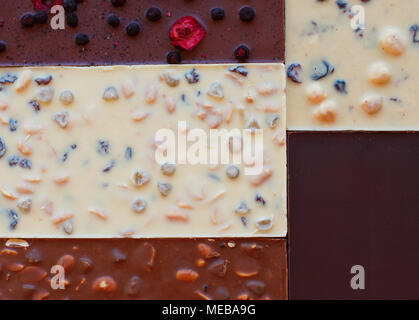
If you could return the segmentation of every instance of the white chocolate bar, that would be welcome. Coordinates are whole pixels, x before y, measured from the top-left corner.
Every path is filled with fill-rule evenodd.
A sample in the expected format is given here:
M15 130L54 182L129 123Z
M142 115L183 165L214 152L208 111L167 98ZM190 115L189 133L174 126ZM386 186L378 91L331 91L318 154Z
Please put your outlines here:
M287 0L286 5L286 27L287 31L286 50L287 68L300 64L301 69L288 70L291 75L287 82L287 129L295 130L419 130L419 0L373 0L365 2L351 0L343 1ZM358 28L362 22L364 16L365 30Z
M0 68L0 135L3 145L0 152L0 237L154 237L285 236L287 232L286 197L285 71L283 64L243 64L238 70L236 65L123 66L77 68L73 67L15 68ZM162 150L162 141L156 141L156 132L163 128L171 129L180 137L199 127L209 134L209 129L242 129L246 127L263 129L263 163L262 174L245 176L245 168L252 168L252 162L241 163L232 168L227 164L175 164L175 171L171 173L172 166L162 166L156 162L156 149ZM232 144L230 154L242 151L239 145ZM184 121L187 127L178 131L178 121Z

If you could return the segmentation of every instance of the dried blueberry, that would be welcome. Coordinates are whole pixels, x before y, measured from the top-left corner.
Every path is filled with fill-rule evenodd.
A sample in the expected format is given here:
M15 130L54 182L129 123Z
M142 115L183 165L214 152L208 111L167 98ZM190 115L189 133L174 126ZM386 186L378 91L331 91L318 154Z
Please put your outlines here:
M250 212L251 210L248 206L246 202L244 201L240 201L238 205L235 210L235 213L240 214L246 214Z
M9 129L12 132L16 131L18 127L18 120L16 119L10 118L8 123Z
M110 26L114 27L114 28L119 26L120 25L120 21L119 17L115 14L110 14L108 17L107 21Z
M298 83L302 83L302 80L300 80L299 75L299 74L302 70L302 68L301 64L297 63L293 63L291 64L290 64L287 70L287 75L293 82Z
M39 85L47 85L51 82L53 77L50 75L48 75L44 77L38 77L33 80Z
M175 51L171 51L167 53L166 59L168 64L177 64L181 63L181 56L179 52Z
M120 7L124 5L125 5L126 1L127 0L111 0L112 5L115 7Z
M329 64L326 60L322 60L313 64L313 72L311 76L312 80L316 81L321 79L334 72L334 67Z
M19 166L24 169L30 169L32 168L32 164L30 160L26 159L21 159L19 163Z
M77 27L79 21L78 16L75 12L70 12L72 13L68 13L66 16L67 25L70 27Z
M11 156L7 158L9 159L7 159L10 167L12 167L16 166L19 162L20 161L19 157L18 157L14 155Z
M5 154L7 150L7 148L6 143L4 139L0 137L0 158L2 158Z
M249 22L253 20L255 16L255 10L251 7L247 6L243 6L239 11L239 16L241 20L245 22Z
M125 159L127 160L131 160L133 156L133 151L132 147L127 147L125 151Z
M265 200L260 193L257 193L255 197L255 201L263 206L267 205L266 204L266 201Z
M13 75L8 73L5 75L0 77L0 84L12 84L16 81L18 77L15 75Z
M228 69L231 72L239 74L245 77L247 77L248 73L248 71L246 67L240 66L235 66Z
M345 93L345 94L347 93L346 88L346 81L342 80L339 79L334 82L334 86L337 91L341 93Z
M20 22L22 27L26 28L31 27L33 27L35 23L35 18L33 13L24 13L20 18Z
M187 81L189 84L193 84L199 82L200 78L200 76L198 72L197 72L195 68L192 69L186 73L185 72L185 77Z
M7 209L8 212L8 216L10 220L9 228L13 230L15 229L18 223L19 217L18 213L11 209Z
M162 15L161 9L156 7L150 7L146 12L146 16L149 21L155 22L161 19Z
M410 27L410 31L412 34L412 39L413 43L419 43L419 37L418 39L419 33L419 24L415 24Z
M219 7L214 7L216 8L212 8L210 12L212 20L217 21L222 20L224 18L225 14L224 9Z
M5 41L0 41L0 53L4 52L6 49L7 45Z
M42 10L38 12L34 15L35 23L39 24L43 24L47 23L48 20L48 16L47 12Z
M38 101L34 99L33 99L29 101L29 106L30 104L33 108L35 112L39 112L41 108L40 109L40 105Z
M235 49L234 52L234 57L238 60L244 60L248 59L249 55L250 55L250 51L248 47L244 45L241 45Z
M102 155L106 155L109 154L109 148L110 150L109 143L109 142L105 140L101 139L99 140L98 141L98 145L97 149L98 153Z
M341 9L346 9L347 5L347 2L343 0L337 0L336 2L337 6Z
M130 22L126 27L126 33L130 36L135 36L139 34L141 30L140 24L138 22L134 21L132 22Z
M242 216L240 217L242 224L246 227L248 224L248 219L246 217Z
M83 46L88 44L89 42L89 36L87 34L83 33L78 33L75 38L75 41L77 45Z
M116 161L115 160L111 160L108 164L102 171L103 172L110 172L115 165L116 165Z
M77 10L77 2L74 0L64 0L63 2L63 6L65 10L67 13L71 13Z

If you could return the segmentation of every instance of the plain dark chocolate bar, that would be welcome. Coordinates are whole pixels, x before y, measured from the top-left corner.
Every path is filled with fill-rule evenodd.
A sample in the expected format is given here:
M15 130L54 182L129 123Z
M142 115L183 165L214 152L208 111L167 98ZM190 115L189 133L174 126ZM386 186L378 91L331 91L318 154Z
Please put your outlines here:
M290 299L417 299L419 295L419 261L418 257L419 243L419 169L419 133L389 132L385 133L365 132L303 132L288 134L289 196L289 243ZM352 289L351 282L354 276L359 276L360 272L351 273L352 266L363 266L365 289Z
M110 1L90 0L78 4L77 10L71 13L77 15L78 22L76 27L69 27L69 23L74 25L74 18L67 18L66 30L54 30L50 27L51 13L46 24L31 23L30 18L24 21L30 26L22 27L21 16L26 13L35 13L34 6L30 0L0 1L0 41L6 41L6 50L0 54L0 66L25 65L76 65L145 64L167 63L166 54L171 51L179 52L184 63L236 62L235 51L241 44L249 48L249 58L242 61L257 62L284 61L285 34L284 21L284 0L274 1L268 0L202 1L168 0L154 1L150 0L138 1L126 1L125 5L118 7L113 6ZM189 51L174 48L169 37L169 31L172 24L183 16L193 16L200 22L207 32L197 47ZM140 26L140 32L134 36L129 36L126 30L127 25L135 20ZM78 33L86 34L89 38L88 44L80 46L76 44L75 39ZM161 18L155 22L156 13L147 19L147 12L150 7L158 7L161 11ZM109 26L108 19L110 14L117 14L120 24L116 27ZM220 14L210 12L214 8L224 9L224 17L220 20ZM242 7L250 7L254 11L244 10L239 14ZM134 34L135 28L131 28L129 33ZM81 38L79 43L84 43L85 38Z
M288 295L286 240L282 239L151 239L126 239L56 239L0 240L0 299L148 299L152 300L169 299L201 299L205 300L220 299L287 299ZM51 268L56 265L62 266L65 274L65 289L52 289L51 283L59 284L55 273L51 273Z

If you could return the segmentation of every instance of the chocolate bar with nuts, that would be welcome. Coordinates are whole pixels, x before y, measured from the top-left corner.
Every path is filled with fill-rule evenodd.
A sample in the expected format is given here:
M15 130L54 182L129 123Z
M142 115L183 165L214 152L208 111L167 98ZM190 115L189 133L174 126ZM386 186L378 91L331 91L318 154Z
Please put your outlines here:
M162 239L143 240L126 238L124 239L1 239L0 244L0 299L184 299L287 299L287 263L286 240L280 239Z

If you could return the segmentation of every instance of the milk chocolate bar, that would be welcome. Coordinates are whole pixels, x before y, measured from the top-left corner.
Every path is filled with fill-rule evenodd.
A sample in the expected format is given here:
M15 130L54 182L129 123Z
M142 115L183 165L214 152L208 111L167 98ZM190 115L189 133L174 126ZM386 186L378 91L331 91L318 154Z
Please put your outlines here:
M154 239L150 240L130 239L3 239L0 243L0 299L7 299L197 299L209 300L218 299L287 299L287 266L286 241L279 239L215 239ZM59 278L59 272L63 272L63 277Z

